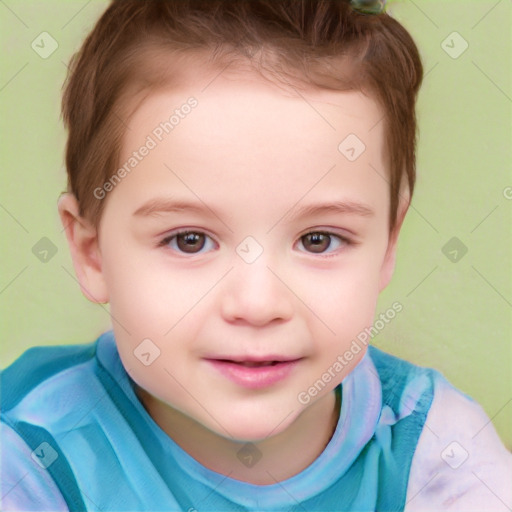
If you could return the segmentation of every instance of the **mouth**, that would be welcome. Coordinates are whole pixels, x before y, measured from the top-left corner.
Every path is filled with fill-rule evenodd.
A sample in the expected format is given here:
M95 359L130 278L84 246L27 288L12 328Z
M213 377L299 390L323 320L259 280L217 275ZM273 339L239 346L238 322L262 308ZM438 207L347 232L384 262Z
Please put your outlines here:
M290 375L303 358L291 359L270 357L257 360L251 359L244 360L223 358L210 358L206 359L210 366L226 378L235 383L236 385L252 389L258 389L272 386L277 383L290 376Z
M265 367L268 366L275 366L280 364L287 363L298 360L299 359L291 360L264 360L260 361L244 360L240 361L228 359L214 359L217 361L235 364L251 368Z

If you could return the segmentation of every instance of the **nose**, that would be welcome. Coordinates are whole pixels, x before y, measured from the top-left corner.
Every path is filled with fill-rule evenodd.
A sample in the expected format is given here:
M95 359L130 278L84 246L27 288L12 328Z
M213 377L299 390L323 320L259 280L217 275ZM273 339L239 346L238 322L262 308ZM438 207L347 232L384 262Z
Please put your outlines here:
M235 266L232 271L228 274L221 301L221 308L224 319L231 323L245 323L254 326L263 326L273 322L286 321L293 316L293 294L280 278L278 272L267 258L262 255L254 262L249 264L243 261L236 262Z

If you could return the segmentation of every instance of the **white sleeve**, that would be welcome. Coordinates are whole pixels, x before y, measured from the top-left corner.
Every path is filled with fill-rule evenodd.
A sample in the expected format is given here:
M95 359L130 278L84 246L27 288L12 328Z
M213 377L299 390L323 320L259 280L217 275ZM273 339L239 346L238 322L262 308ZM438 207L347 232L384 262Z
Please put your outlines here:
M0 509L5 512L12 511L49 511L56 512L69 510L58 488L50 475L32 459L32 451L14 430L3 422L0 422L0 466L1 496Z
M466 512L499 511L510 512L512 508L512 454L508 452L498 436L491 421L480 405L456 389L441 376L436 383L434 398L429 412L412 461L405 508L407 512L428 512L434 511Z

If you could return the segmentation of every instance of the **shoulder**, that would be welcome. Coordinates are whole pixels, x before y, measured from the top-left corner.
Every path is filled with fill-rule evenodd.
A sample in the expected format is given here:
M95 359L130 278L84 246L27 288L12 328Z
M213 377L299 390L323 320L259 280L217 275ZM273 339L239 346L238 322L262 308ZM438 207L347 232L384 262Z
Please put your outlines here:
M369 354L379 374L383 386L387 386L391 385L396 386L396 382L402 382L405 384L419 377L420 378L428 377L430 381L436 380L438 373L436 370L416 365L406 360L390 354L374 346L369 346Z
M32 414L39 407L49 414L52 409L44 406L52 401L59 404L62 410L66 404L71 409L77 405L77 399L86 399L92 392L95 379L95 369L99 362L99 354L101 350L103 359L109 361L116 356L115 342L112 330L101 334L95 341L83 344L77 344L42 346L36 346L27 350L9 366L0 371L0 384L2 391L0 399L0 408L5 420L6 416L13 418L25 413ZM35 415L28 421L39 420Z
M436 370L416 365L410 362L387 353L373 346L369 346L369 355L377 371L382 391L382 400L383 406L388 406L398 415L397 419L409 417L413 413L426 417L433 399L435 383L440 375Z
M101 338L94 342L80 345L42 346L30 348L9 366L0 372L0 384L2 391L0 401L0 407L2 414L2 421L24 439L27 439L26 428L32 427L49 431L60 431L64 428L69 428L79 420L79 415L97 399L98 385L95 375L95 358L97 343Z
M494 511L509 510L512 505L512 493L510 483L512 479L512 456L503 445L491 421L480 405L451 385L439 372L434 384L434 395L430 409L412 461L407 496L406 511L478 511L485 510Z
M56 472L53 462L59 460L61 465L65 465L65 456L54 436L64 437L79 424L98 401L103 392L95 374L97 346L107 334L90 343L78 345L38 346L25 351L17 360L0 372L1 402L0 442L2 446L0 475L2 484L2 510L67 510L67 495L63 495L61 484L56 484Z
M57 486L44 466L36 463L37 458L36 451L32 451L29 447L14 430L4 423L0 421L0 437L2 452L0 459L1 503L1 509L5 511L38 510L67 511L68 507Z
M94 359L97 342L87 344L77 345L43 346L32 347L26 351L15 361L9 366L0 372L0 380L2 389L1 408L4 413L15 407L22 401L31 395L36 396L41 389L58 376Z

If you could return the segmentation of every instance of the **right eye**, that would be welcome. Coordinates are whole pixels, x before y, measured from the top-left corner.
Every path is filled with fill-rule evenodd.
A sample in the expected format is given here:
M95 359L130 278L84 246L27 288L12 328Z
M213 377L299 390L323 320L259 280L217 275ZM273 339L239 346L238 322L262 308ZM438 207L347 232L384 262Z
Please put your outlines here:
M213 240L203 232L190 230L183 230L167 236L161 241L159 245L183 254L199 254L206 245L208 248L208 241L213 246ZM212 246L208 249L211 250Z

